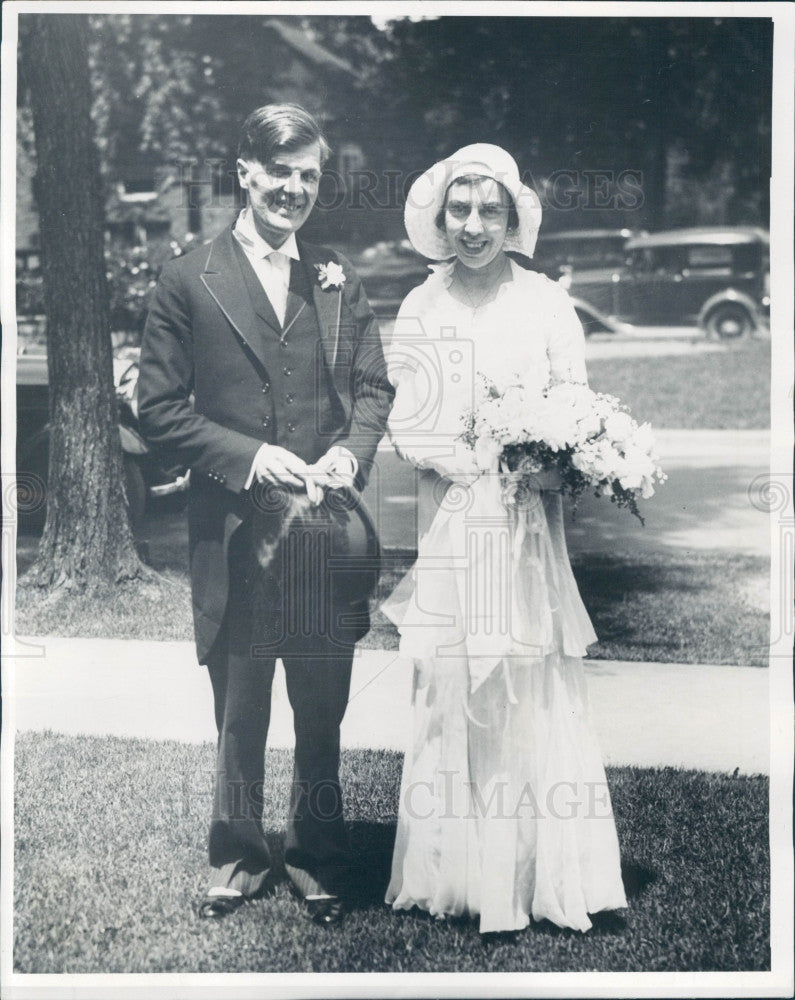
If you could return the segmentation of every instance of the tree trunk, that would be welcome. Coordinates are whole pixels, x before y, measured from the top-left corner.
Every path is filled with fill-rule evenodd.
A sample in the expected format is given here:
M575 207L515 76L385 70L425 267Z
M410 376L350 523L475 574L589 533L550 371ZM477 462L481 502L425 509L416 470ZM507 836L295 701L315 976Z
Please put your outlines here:
M88 18L80 15L38 14L21 17L23 70L30 93L35 132L37 163L35 190L39 213L48 351L50 438L47 518L36 561L25 581L41 587L92 590L146 574L136 554L127 516L116 401L114 396L107 285L105 275L102 189L90 115L91 96L87 48Z

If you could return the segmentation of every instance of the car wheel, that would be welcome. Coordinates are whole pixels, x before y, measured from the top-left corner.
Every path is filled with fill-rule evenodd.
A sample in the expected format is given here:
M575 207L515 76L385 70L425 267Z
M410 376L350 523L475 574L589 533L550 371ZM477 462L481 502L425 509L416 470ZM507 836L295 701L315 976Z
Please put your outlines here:
M139 526L145 513L147 493L146 486L141 468L132 455L123 454L124 470L124 481L130 525L134 532Z
M714 308L708 315L704 324L706 332L709 336L721 339L738 339L746 336L753 332L755 325L751 316L745 307L736 303L724 303Z

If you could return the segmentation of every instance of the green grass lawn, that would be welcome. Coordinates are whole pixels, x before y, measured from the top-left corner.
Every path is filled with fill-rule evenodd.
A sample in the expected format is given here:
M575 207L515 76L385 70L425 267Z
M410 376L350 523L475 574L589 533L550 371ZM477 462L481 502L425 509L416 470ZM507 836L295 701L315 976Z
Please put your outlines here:
M22 973L592 971L763 970L769 967L769 886L767 778L632 768L608 769L622 855L629 910L594 918L594 930L584 935L541 922L520 933L481 937L472 921L439 923L418 912L394 913L383 904L394 834L401 760L395 752L356 750L343 752L342 778L353 845L360 865L350 912L343 926L331 932L308 924L282 880L273 897L255 901L219 924L197 920L194 909L205 887L205 847L214 759L214 746L23 733L16 741L14 969ZM291 770L289 751L269 751L265 806L270 844L279 859Z
M768 338L752 338L713 353L697 353L658 357L633 357L588 361L589 383L594 390L614 394L627 404L636 417L657 427L692 429L756 429L770 427L770 378L771 346Z
M650 554L634 557L585 556L573 559L573 572L600 641L589 648L589 658L659 662L727 664L764 667L768 665L769 639L769 617L767 609L768 565L764 559L751 556L688 552L687 558ZM399 640L396 628L378 609L405 571L411 557L404 553L387 554L377 599L373 603L372 628L361 644L364 648L397 649Z
M17 587L15 629L17 635L56 636L90 638L98 637L171 641L193 639L191 595L186 572L162 574L162 579L150 583L130 582L121 583L100 597L91 595L57 594L53 597L21 584Z
M574 572L600 641L590 649L591 658L629 660L766 666L768 652L767 563L759 557L691 552L686 558L660 554L617 558L594 556L574 560ZM157 564L167 583L119 586L106 600L78 596L53 602L21 587L18 593L17 632L22 635L101 636L134 639L191 640L193 635L187 571L169 557L169 562ZM371 603L373 628L360 644L362 648L397 649L398 632L378 608L411 564L411 552L387 552L378 591Z

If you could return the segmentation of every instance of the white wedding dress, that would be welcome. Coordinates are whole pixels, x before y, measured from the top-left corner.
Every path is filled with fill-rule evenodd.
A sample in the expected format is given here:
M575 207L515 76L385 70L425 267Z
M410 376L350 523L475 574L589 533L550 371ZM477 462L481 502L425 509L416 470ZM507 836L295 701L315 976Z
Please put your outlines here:
M503 284L493 300L473 309L451 296L452 266L442 264L402 304L389 353L390 376L397 388L389 433L399 453L419 469L419 538L417 563L383 608L400 629L400 653L414 664L412 731L405 756L392 875L385 900L398 910L418 906L436 916L479 916L480 932L518 930L541 918L585 932L591 925L588 913L626 907L616 832L601 756L589 718L582 657L596 637L570 569L559 494L545 492L518 509L502 501L500 475L478 475L471 453L458 440L477 371L500 383L516 372L585 381L582 329L566 293L554 283L511 262L511 281Z

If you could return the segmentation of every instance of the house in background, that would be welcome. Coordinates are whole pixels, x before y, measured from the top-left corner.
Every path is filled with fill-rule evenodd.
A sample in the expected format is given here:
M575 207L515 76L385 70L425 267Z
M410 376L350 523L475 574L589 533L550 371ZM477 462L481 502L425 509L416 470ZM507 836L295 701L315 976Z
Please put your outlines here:
M130 158L117 178L112 180L105 207L107 235L111 246L119 250L135 246L166 247L173 241L212 238L234 219L243 202L236 175L233 149L228 160L185 163L164 163L142 154ZM341 186L347 190L356 185L356 174L365 167L364 155L355 135L346 134L349 126L327 95L351 90L357 74L350 64L316 42L304 31L273 17L263 24L281 54L262 101L297 102L315 114L332 141L333 151L317 208L305 229L309 239L357 241L357 218L346 219L346 198L339 198ZM32 181L33 166L20 144L17 160L17 266L27 270L38 268L38 219Z

